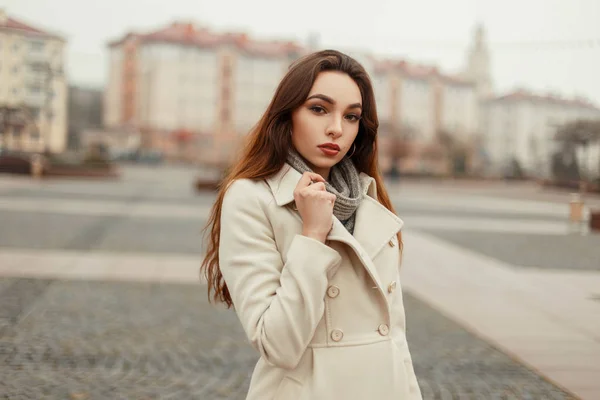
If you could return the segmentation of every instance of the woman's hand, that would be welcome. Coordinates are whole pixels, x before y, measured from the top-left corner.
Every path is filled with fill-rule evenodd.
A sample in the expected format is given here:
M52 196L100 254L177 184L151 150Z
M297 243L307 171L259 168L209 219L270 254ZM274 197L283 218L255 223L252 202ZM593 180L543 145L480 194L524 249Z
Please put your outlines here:
M328 234L333 226L333 207L336 199L335 195L326 191L324 178L318 174L310 172L304 172L294 191L294 197L297 208L303 221L303 235L317 240L324 243Z

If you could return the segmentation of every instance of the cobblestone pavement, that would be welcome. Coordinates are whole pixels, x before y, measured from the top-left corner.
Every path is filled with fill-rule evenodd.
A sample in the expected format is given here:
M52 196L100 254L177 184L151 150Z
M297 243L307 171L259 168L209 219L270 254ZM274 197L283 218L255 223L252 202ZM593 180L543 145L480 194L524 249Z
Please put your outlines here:
M0 286L0 399L243 399L257 354L246 341L234 312L207 304L204 286L136 283L72 282L28 279L3 279ZM405 294L409 328L408 335L416 371L425 399L538 399L542 400L569 399L568 395L413 297Z

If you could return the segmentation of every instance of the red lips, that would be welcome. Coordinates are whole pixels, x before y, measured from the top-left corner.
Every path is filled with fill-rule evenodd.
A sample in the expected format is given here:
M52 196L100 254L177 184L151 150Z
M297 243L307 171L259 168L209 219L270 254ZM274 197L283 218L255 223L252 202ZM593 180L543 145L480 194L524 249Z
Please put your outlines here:
M340 151L340 146L334 143L325 143L318 146L319 148L323 148L338 151Z

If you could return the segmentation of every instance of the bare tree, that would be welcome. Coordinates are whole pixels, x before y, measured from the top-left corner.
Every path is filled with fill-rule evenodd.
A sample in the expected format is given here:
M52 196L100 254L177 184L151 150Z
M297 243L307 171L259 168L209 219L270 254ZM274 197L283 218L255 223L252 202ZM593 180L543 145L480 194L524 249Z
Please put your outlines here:
M467 164L471 151L468 145L457 139L455 133L445 129L441 129L436 132L436 141L442 146L450 170L453 175L463 175L467 173Z
M585 155L589 154L589 148L592 143L600 143L600 120L586 120L582 119L570 122L558 127L557 131L554 138L562 143L562 150L567 151L574 152L574 148L577 146L583 147ZM579 176L584 178L584 180L588 180L592 177L586 176L589 174L582 174L580 170ZM599 159L598 173L600 174L600 157Z
M380 129L384 136L388 138L388 144L387 153L391 160L392 167L390 173L394 177L399 175L402 172L398 170L398 164L403 160L411 156L414 152L413 142L416 131L412 126L405 124L398 126L387 123L381 125Z

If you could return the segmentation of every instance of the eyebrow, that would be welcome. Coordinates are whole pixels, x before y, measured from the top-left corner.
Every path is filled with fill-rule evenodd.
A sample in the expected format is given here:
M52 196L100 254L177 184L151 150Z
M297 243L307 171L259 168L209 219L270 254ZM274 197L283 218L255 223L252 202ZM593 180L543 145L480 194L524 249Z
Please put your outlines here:
M309 97L308 96L307 101L314 98L323 100L324 101L333 105L337 104L336 103L332 98L323 94L315 94ZM354 104L350 104L347 108L360 108L362 111L362 107L361 103L352 103Z

